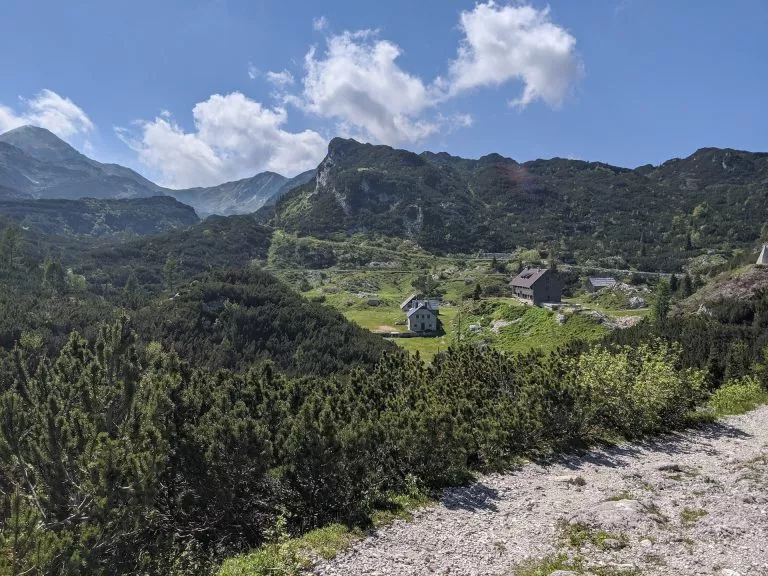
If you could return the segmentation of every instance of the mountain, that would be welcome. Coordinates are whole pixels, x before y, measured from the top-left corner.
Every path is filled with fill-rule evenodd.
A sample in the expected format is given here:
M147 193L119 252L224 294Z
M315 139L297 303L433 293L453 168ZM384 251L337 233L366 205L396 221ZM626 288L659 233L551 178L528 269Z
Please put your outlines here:
M76 199L86 197L113 199L155 196L164 194L161 188L132 170L115 164L105 164L97 162L80 153L46 129L30 126L23 126L0 135L0 185L7 187L34 198Z
M747 246L756 241L768 213L768 154L704 148L687 158L634 169L617 167L602 163L558 158L520 163L494 153L476 160L427 152L419 154L337 138L330 142L327 155L318 168L316 176L278 201L270 218L273 225L292 231L320 236L338 232L388 235L412 239L428 250L440 252L512 251L517 247L536 248L564 260L615 267L634 265L643 269L678 269L687 258L707 250Z
M165 281L165 267L169 260L173 262L173 275L177 281L190 278L210 270L221 268L244 268L266 260L273 230L258 223L251 215L237 215L228 217L212 216L195 225L154 236L148 236L121 243L104 243L92 249L83 251L77 258L67 261L67 253L61 253L62 260L70 264L78 263L78 268L89 278L98 278L99 283L122 286L131 270L135 271L141 283L154 289L162 287Z
M265 205L272 205L276 204L278 200L294 189L307 183L315 176L316 170L312 169L299 174L292 178L286 180L282 186L278 189L276 193L270 196L265 203Z
M251 213L310 179L315 171L308 171L290 179L273 172L264 172L249 178L212 187L172 190L157 185L130 169L114 164L99 163L80 153L48 130L32 126L23 126L0 135L0 199L38 198L55 199L74 199L88 197L104 199L119 199L168 195L192 207L203 217L214 214L227 215Z
M109 200L89 198L77 200L56 200L52 199L30 200L0 200L0 219L13 221L26 228L30 228L41 233L56 236L68 235L98 237L106 237L121 234L131 234L140 236L158 234L175 229L184 228L197 223L199 219L192 208L170 197L152 197L139 199Z
M268 203L273 203L280 197L292 189L309 181L314 174L314 169L290 179L273 172L264 172L246 179L226 183L213 187L178 190L166 190L166 193L191 206L203 217L214 214L221 215L245 214L255 212Z

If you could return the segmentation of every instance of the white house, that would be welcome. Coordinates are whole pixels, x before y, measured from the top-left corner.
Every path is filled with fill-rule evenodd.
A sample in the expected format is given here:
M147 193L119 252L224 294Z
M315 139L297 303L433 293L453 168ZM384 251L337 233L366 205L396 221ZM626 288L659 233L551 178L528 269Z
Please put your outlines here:
M431 309L428 303L421 303L420 305L407 311L407 326L410 331L418 333L433 332L437 332L437 312Z

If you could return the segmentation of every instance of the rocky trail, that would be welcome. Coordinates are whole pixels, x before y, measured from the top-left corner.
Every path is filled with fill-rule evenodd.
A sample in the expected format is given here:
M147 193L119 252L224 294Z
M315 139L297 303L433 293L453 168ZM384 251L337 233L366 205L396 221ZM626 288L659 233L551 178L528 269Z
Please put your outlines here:
M398 521L366 538L333 560L314 566L314 574L326 576L404 576L408 575L495 576L523 574L522 566L542 566L542 559L557 558L570 564L569 572L556 572L562 566L524 574L587 574L698 575L747 576L768 575L768 407L764 406L745 415L733 417L697 430L662 437L651 442L624 445L563 458L549 465L529 464L512 473L486 476L471 487L449 489L438 505L418 511L412 522Z

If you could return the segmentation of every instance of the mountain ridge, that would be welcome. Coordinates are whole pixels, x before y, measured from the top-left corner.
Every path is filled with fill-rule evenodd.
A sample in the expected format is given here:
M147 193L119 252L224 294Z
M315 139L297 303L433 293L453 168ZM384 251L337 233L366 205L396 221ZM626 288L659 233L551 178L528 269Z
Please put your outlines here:
M170 196L191 206L203 217L214 214L225 215L253 213L271 200L307 180L311 170L290 178L271 172L263 172L247 178L214 186L177 190L161 187L131 169L120 165L98 162L81 153L51 132L43 128L27 125L0 134L0 199L42 198L47 199L76 199L90 197L102 199L116 199L158 196Z
M13 222L27 229L33 229L40 233L53 236L73 236L97 238L105 238L120 235L137 236L154 235L198 224L199 219L193 208L171 197L156 196L154 197L111 200L107 199L84 198L75 200L67 199L32 199L12 200L0 199L0 222L7 221Z
M521 162L492 153L476 160L457 158L445 153L416 153L334 138L315 178L278 201L270 220L274 226L307 235L350 234L380 234L411 239L430 251L469 253L479 251L505 252L518 247L538 248L565 261L588 261L598 264L631 264L649 270L680 268L693 251L748 245L759 237L763 214L768 213L768 154L726 149L704 148L687 157L652 166L625 168L602 163L558 158Z

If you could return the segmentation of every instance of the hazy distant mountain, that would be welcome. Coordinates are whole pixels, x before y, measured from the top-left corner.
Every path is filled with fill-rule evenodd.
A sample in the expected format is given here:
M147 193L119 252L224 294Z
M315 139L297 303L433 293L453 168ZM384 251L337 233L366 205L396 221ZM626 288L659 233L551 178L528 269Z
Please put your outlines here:
M89 198L76 200L60 199L14 200L0 200L0 223L10 220L22 226L44 234L57 236L66 235L97 237L104 237L125 234L140 236L158 234L174 230L186 228L200 221L192 208L170 197L159 197L110 200Z
M80 198L119 199L169 195L193 207L200 216L244 214L255 212L274 197L279 197L295 187L308 181L315 172L311 170L291 179L272 172L265 172L249 178L212 187L172 190L157 185L132 170L116 164L104 164L88 158L46 129L30 126L23 126L0 135L0 199L44 198L49 199L76 199Z
M164 194L161 188L132 170L115 164L105 164L97 162L80 153L46 129L30 126L23 126L0 135L0 185L35 198L73 199L87 197L110 199L145 197Z
M193 206L200 216L204 217L212 214L225 215L245 214L255 212L267 203L273 203L278 198L297 186L308 182L314 174L314 169L290 179L273 172L264 172L247 179L226 183L213 187L178 190L169 190L165 192L180 201Z

